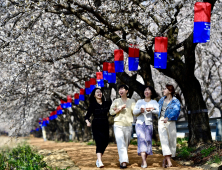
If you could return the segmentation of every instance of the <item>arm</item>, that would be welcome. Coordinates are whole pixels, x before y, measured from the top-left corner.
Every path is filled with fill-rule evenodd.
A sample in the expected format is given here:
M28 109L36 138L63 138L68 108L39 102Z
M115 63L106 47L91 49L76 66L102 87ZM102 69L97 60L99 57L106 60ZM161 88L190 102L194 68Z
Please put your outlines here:
M134 109L133 110L133 114L135 115L139 115L141 112L140 106L141 108L140 104L140 100L139 99L135 105Z
M93 110L92 106L90 105L88 109L87 113L85 117L85 122L88 124L86 125L90 127L91 125L90 121L89 121L92 114Z
M133 101L131 105L131 112L133 116L133 112L136 104L134 100Z
M112 103L109 111L110 115L114 115L118 113L117 111L119 111L119 108L117 108L117 102L115 99L113 103Z
M158 105L157 101L155 101L154 106L154 111L153 109L152 113L157 114L159 113L159 103Z
M175 117L179 117L178 116L180 113L180 102L177 102L174 106L172 111L171 112L168 116L168 119L171 119Z

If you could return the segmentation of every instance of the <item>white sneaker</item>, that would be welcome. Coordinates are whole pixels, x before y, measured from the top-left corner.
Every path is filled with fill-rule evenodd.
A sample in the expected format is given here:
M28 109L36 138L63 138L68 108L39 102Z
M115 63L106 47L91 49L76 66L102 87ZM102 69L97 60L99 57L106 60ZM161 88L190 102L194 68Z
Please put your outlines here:
M97 158L96 165L98 168L98 160Z
M104 167L103 163L100 161L98 161L97 166L99 168L100 168Z

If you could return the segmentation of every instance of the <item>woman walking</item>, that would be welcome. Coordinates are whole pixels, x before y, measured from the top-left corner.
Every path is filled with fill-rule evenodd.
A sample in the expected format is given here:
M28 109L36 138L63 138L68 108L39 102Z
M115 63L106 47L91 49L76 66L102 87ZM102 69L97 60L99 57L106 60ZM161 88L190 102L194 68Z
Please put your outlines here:
M146 161L147 155L153 155L152 150L152 140L153 128L152 117L152 113L157 114L159 113L159 105L156 100L151 100L157 97L157 94L153 87L149 86L147 86L146 88L145 86L144 94L145 98L137 101L137 102L133 111L133 113L136 117L137 116L136 129L138 148L137 153L138 151L138 155L142 157L142 162L141 166L142 168L146 168L147 167L147 163Z
M85 117L85 123L86 121L88 127L90 127L91 125L89 117L93 114L94 118L92 122L92 127L93 136L95 140L96 146L96 151L97 157L96 166L100 168L104 167L104 166L102 162L102 154L103 156L105 150L108 145L109 139L109 125L107 113L109 112L110 107L111 103L106 101L105 100L102 92L101 89L97 88L95 88L92 92L89 99L90 104L88 110L88 111Z
M118 151L120 164L120 168L122 168L122 169L127 167L126 163L129 163L128 154L128 147L130 142L132 130L133 114L133 108L135 105L135 104L134 100L127 98L128 88L126 85L120 85L119 88L119 93L121 97L121 98L114 100L113 104L111 105L110 112L111 115L115 115L114 122L114 132L117 144Z
M180 102L175 96L175 90L173 86L174 85L171 85L167 84L165 90L164 88L163 93L164 97L159 100L159 113L158 118L159 116L158 126L158 130L162 149L163 155L165 157L163 161L163 167L171 167L172 165L171 161L171 157L175 157L176 149L176 140L177 136L176 131L176 122L180 113Z

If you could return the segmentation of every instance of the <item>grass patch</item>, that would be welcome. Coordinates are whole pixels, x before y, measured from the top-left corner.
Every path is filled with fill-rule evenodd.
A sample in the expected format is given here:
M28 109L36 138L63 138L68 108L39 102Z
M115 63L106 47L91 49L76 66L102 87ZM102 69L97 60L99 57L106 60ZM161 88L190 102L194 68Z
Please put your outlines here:
M20 144L16 147L11 149L5 149L1 150L0 155L0 168L1 170L6 169L14 169L33 170L38 170L43 168L52 170L54 168L47 166L46 162L43 161L43 156L38 154L36 150L27 144L25 143L22 144ZM57 168L57 170L62 170L59 168Z
M160 141L156 141L152 140L152 146L161 146L161 145Z
M222 157L217 154L215 155L211 158L210 159L207 163L210 164L215 163L220 164L222 160Z
M178 157L180 157L184 159L186 159L190 157L192 152L196 150L194 148L186 147L188 146L184 146L179 149L177 148Z
M215 150L215 147L209 147L209 148L201 150L202 157L206 157L210 155L211 152Z
M95 141L90 141L86 143L88 144L86 145L96 145Z
M130 142L131 145L137 145L137 139L132 139Z

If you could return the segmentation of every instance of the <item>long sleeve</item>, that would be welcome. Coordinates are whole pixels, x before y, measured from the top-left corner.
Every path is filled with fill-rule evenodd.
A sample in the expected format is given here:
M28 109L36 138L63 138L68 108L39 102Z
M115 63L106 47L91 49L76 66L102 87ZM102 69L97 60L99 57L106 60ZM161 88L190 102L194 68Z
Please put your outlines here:
M109 111L110 115L115 115L116 114L114 110L115 109L117 109L117 100L114 100L113 103L112 103Z
M169 120L175 120L176 118L176 121L180 113L180 106L181 108L179 100L174 106L172 110L168 116L167 116Z
M158 102L154 100L154 106L152 106L156 109L152 111L152 113L157 114L159 113L159 103Z
M133 110L133 114L136 115L137 115L141 113L141 103L139 99L135 105L134 109Z
M87 115L86 113L85 120L89 119L87 120L90 120L90 118L93 112L93 108L90 103L90 106L88 108Z
M131 112L133 115L133 111L135 107L136 102L135 104L135 100L131 99L132 100L133 100L132 104L131 105Z

